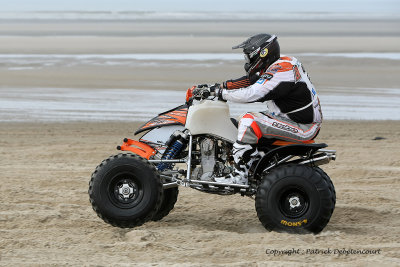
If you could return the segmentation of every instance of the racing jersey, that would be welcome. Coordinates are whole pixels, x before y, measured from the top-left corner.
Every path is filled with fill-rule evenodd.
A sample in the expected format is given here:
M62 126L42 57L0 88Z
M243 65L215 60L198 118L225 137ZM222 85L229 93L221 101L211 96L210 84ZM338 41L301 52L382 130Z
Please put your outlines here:
M224 83L224 87L229 88L222 91L222 98L229 101L243 103L262 102L266 101L270 114L288 118L298 123L322 123L322 113L319 99L316 91L301 63L294 57L290 57L284 56L279 59L269 66L266 70L262 72L258 79L252 83L251 79L237 79L243 81L239 83L237 81L231 80ZM245 84L248 86L239 88L240 84Z

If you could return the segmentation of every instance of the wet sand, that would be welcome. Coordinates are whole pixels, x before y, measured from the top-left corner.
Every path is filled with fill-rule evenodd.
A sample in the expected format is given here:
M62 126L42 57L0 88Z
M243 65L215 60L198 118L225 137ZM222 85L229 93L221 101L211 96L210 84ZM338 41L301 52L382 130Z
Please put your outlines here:
M0 123L0 192L0 266L39 266L47 265L144 266L153 264L183 266L227 265L240 266L281 266L289 264L333 264L348 266L360 266L382 264L386 266L400 265L400 227L400 213L398 195L400 188L400 122L380 122L326 121L317 142L329 143L329 148L338 150L338 160L322 167L331 177L337 191L337 205L330 222L321 234L294 235L266 231L258 220L252 199L239 196L218 196L201 193L191 189L181 188L175 209L160 222L151 222L134 229L119 229L106 224L92 211L87 192L90 176L94 169L103 159L118 152L115 148L124 137L132 137L137 124L131 123L67 123L61 124L33 123ZM266 249L294 249L381 249L380 254L372 255L310 255L266 255ZM382 136L383 140L372 140Z
M39 68L29 69L30 65L26 65L27 69L10 69L6 66L1 68L0 77L2 87L13 88L23 87L34 88L40 87L61 88L102 88L106 89L113 88L155 89L180 90L184 91L195 84L222 82L226 80L244 76L243 63L239 61L228 62L214 61L206 61L201 64L188 61L176 61L171 63L152 60L148 62L132 60L133 65L116 66L107 64L105 60L97 65L82 63L75 66L68 66L68 59L65 65L59 65L47 66ZM363 58L359 59L339 58L304 56L297 56L309 73L312 80L317 89L331 86L335 87L380 88L399 88L398 75L400 71L400 60L378 59ZM295 56L296 54L285 53Z
M231 47L245 40L249 35L266 31L278 35L282 54L293 55L304 53L336 53L340 52L357 53L363 52L396 53L400 52L400 39L399 20L358 21L307 20L303 21L268 20L259 22L253 21L183 21L117 21L107 22L69 21L3 21L0 25L0 54L118 54L141 53L241 53L237 50L232 51ZM190 66L190 62L177 62L173 66L152 60L147 65L142 62L128 66L108 65L106 61L93 65L83 63L78 65L51 65L36 69L8 69L9 65L0 62L0 79L2 87L113 88L159 89L184 90L194 84L219 82L244 75L243 62L207 62L213 66L196 65ZM317 88L329 86L398 88L398 74L400 70L400 60L357 59L314 57L299 56Z

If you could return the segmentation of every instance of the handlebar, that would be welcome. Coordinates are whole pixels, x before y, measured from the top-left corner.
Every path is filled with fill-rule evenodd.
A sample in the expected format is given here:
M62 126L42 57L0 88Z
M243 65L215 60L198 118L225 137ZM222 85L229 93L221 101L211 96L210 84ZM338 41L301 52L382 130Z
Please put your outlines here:
M193 100L199 100L197 101L206 100L214 100L223 101L225 100L220 100L215 94L217 88L220 88L218 84L202 84L188 89L186 97L186 104L190 106L193 102Z
M198 87L193 90L193 98L195 98L197 100L207 99L211 95L210 92L210 88L208 87Z
M191 106L193 105L193 101L196 100L196 101L209 100L215 100L219 101L218 97L211 95L209 88L210 87L200 87L202 88L196 87L193 91L193 96L189 99L187 100L186 105Z

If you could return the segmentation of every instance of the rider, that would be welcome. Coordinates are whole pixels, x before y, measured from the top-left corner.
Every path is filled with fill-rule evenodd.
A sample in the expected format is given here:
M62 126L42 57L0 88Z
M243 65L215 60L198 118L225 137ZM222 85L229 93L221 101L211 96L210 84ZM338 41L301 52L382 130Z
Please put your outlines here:
M262 102L267 101L268 111L262 112L249 112L243 115L239 121L237 139L233 146L233 156L235 164L235 172L228 177L215 178L216 182L247 184L247 176L250 166L257 158L258 152L256 146L261 138L278 139L296 143L312 140L318 133L322 120L322 113L320 103L315 89L301 63L294 57L280 56L280 48L276 35L258 34L249 38L232 49L242 48L246 62L244 66L247 75L235 80L229 80L201 90L207 90L221 100L243 103Z

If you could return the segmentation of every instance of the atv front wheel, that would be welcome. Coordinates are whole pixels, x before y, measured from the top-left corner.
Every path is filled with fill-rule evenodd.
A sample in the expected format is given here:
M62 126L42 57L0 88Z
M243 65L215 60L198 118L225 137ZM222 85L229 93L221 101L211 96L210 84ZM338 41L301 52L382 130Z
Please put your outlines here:
M118 227L125 228L138 226L150 220L158 210L160 208L163 196L162 182L154 166L145 159L133 154L119 154L110 157L102 162L96 169L92 175L88 192L92 206L97 215L107 223Z
M280 230L299 233L304 232L309 232L318 233L323 230L329 221L334 209L336 200L335 191L332 183L329 177L320 169L307 166L290 164L281 166L264 176L257 190L255 206L259 220L267 230Z
M169 188L164 190L163 198L162 203L158 211L154 215L152 219L152 221L158 221L167 216L174 207L175 204L177 200L179 191L178 187L172 187L174 188Z

